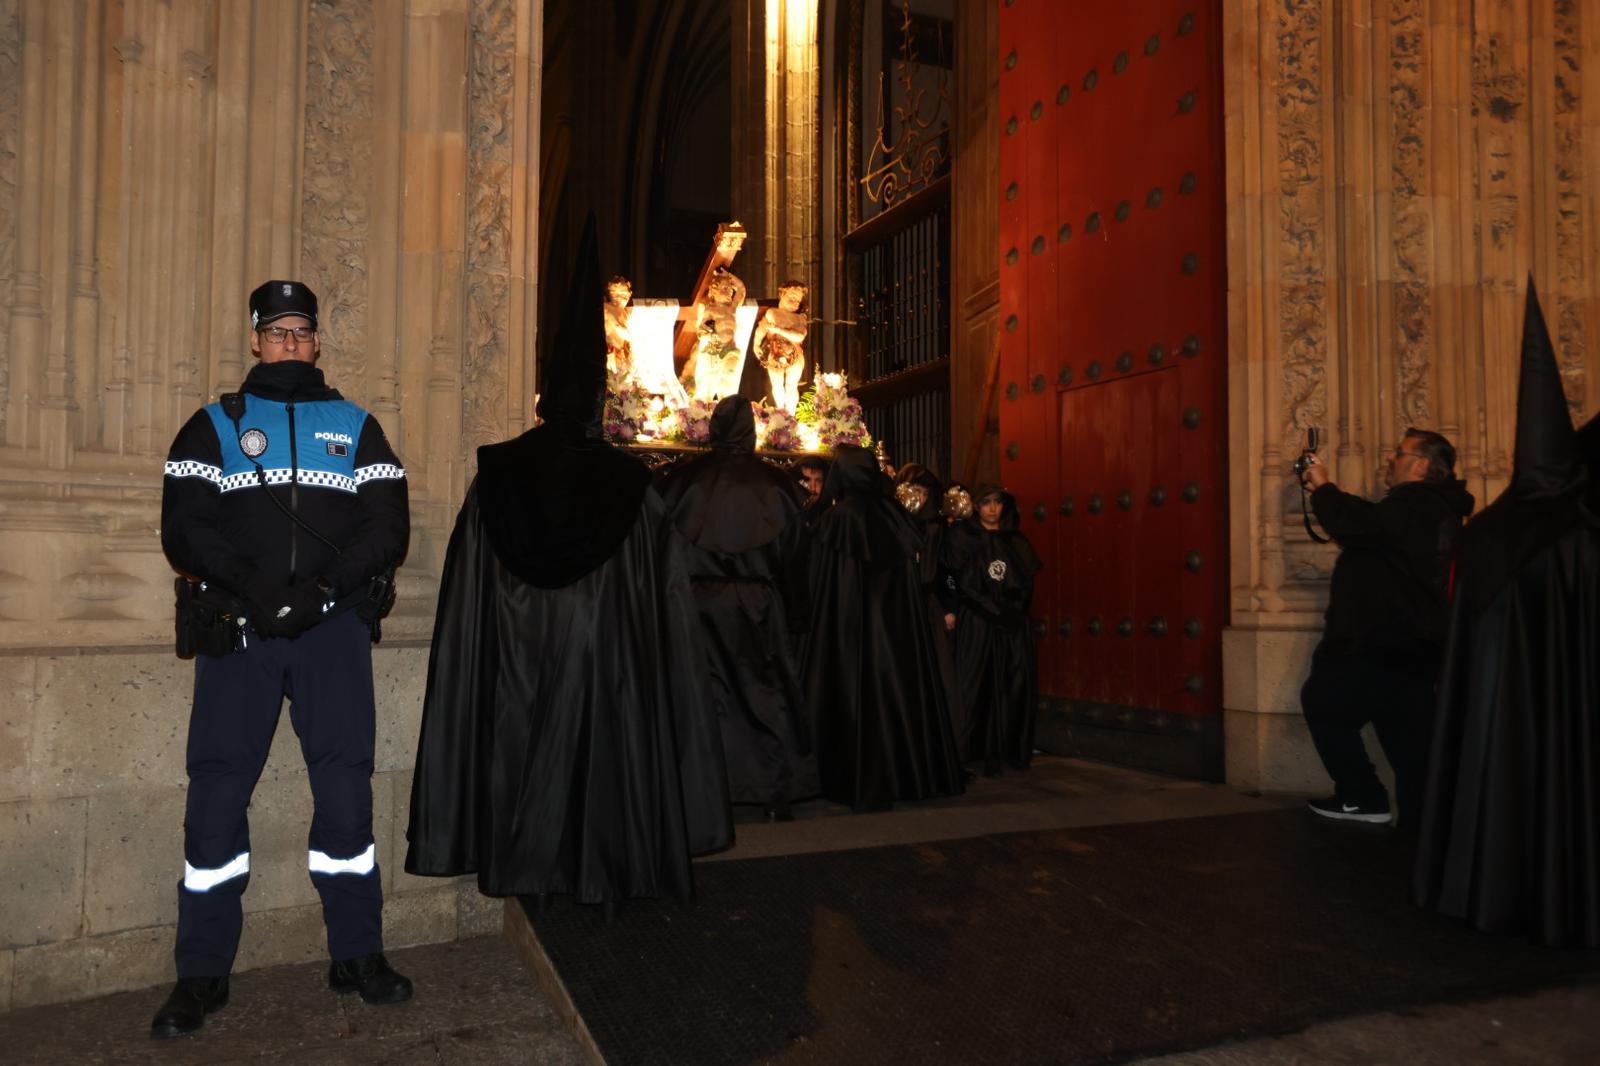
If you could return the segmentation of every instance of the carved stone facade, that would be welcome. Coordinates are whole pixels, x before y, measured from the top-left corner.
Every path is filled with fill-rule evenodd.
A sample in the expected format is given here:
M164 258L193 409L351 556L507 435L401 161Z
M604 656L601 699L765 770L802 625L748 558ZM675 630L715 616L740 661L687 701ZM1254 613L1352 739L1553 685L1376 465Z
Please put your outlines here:
M1310 425L1324 430L1323 454L1341 487L1374 496L1381 491L1382 462L1409 424L1441 431L1458 445L1460 472L1482 505L1509 480L1523 288L1530 273L1538 282L1552 325L1575 419L1600 409L1600 153L1600 15L1578 0L1509 0L1441 8L1414 0L1225 0L1229 160L1232 628L1224 643L1230 780L1262 787L1322 788L1326 782L1305 741L1297 694L1316 640L1335 548L1311 544L1301 525L1299 492L1286 473Z
M168 976L180 848L189 667L171 656L172 573L159 548L161 466L172 436L197 407L236 386L250 366L246 294L266 277L303 277L322 299L323 366L331 383L376 414L408 468L414 533L398 606L378 650L380 723L375 812L393 944L499 926L498 911L467 885L408 878L399 871L423 675L443 547L482 443L522 431L532 414L542 0L302 0L296 3L0 0L0 866L28 871L0 888L0 1008L158 982ZM291 732L284 728L251 816L261 870L249 895L245 966L320 954L318 907L303 866L308 791Z

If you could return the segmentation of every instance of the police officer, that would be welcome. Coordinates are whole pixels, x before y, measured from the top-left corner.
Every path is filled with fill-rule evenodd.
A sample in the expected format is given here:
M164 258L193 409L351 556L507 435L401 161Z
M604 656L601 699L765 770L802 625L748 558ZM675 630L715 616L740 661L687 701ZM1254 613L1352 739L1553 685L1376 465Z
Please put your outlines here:
M259 360L239 390L198 411L178 433L165 466L161 527L163 549L179 572L235 596L245 619L233 652L196 655L195 691L188 738L184 873L178 888L177 985L152 1022L152 1037L191 1033L228 1000L228 978L238 945L251 859L246 809L262 769L287 695L315 798L308 857L309 875L321 898L331 960L329 984L337 992L357 992L368 1003L398 1003L411 997L412 983L389 966L382 953L381 888L373 836L370 778L373 769L375 717L369 626L360 607L376 577L392 571L406 552L409 526L405 473L376 419L326 385L316 363L320 350L317 297L305 284L275 279L250 294L251 348Z

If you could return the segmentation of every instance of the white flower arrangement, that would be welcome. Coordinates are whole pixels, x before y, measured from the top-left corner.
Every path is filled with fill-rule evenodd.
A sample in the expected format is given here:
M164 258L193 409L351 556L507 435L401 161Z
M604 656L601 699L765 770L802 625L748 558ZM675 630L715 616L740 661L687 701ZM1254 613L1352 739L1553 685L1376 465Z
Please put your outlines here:
M630 377L613 373L608 375L603 420L603 433L610 439L625 442L633 441L641 436L650 417L652 396Z
M815 443L807 443L806 450L830 450L840 445L872 446L872 439L863 419L860 402L848 395L846 376L841 373L822 373L815 376L812 388L800 399L795 415L804 428L809 427L811 434L801 433L802 438L814 435Z
M753 405L755 411L757 440L758 447L776 451L794 451L803 447L800 431L800 425L795 416L780 408L761 405Z

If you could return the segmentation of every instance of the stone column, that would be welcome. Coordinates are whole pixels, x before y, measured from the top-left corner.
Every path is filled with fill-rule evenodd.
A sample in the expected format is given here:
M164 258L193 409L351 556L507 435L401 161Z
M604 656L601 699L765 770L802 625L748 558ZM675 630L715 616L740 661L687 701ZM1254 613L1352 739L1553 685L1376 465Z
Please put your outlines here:
M752 233L737 268L753 296L775 292L777 284L793 276L818 289L821 279L820 235L821 171L819 24L818 0L780 0L775 5L743 0L735 9L732 78L736 99L733 112L734 212Z
M25 446L35 440L32 408L38 399L37 375L46 335L42 266L44 227L43 209L46 177L47 8L46 0L26 0L21 13L20 132L17 140L19 171L17 184L7 365L8 370L3 411L6 444Z
M736 0L732 5L732 57L730 83L733 92L731 129L733 173L730 188L733 218L743 222L750 234L738 260L739 274L752 294L771 290L772 279L767 274L778 237L769 227L773 208L769 202L769 177L771 150L769 146L772 80L768 70L769 55L766 0Z

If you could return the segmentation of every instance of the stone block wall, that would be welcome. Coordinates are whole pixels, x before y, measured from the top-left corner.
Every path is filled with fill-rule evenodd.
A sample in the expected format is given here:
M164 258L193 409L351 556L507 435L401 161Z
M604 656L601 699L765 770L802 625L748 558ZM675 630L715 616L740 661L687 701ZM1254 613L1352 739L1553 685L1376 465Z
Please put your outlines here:
M6 860L0 879L0 1007L20 1007L153 984L171 979L176 886L183 869L184 752L193 667L164 649L0 655L0 720L8 738L0 780L0 853ZM405 832L428 648L413 644L375 648L374 669L380 704L374 783L374 832L385 893L385 938L393 948L499 930L501 902L480 896L472 879L419 878L404 874ZM287 706L250 809L252 864L239 969L327 957L320 905L305 865L312 795Z

